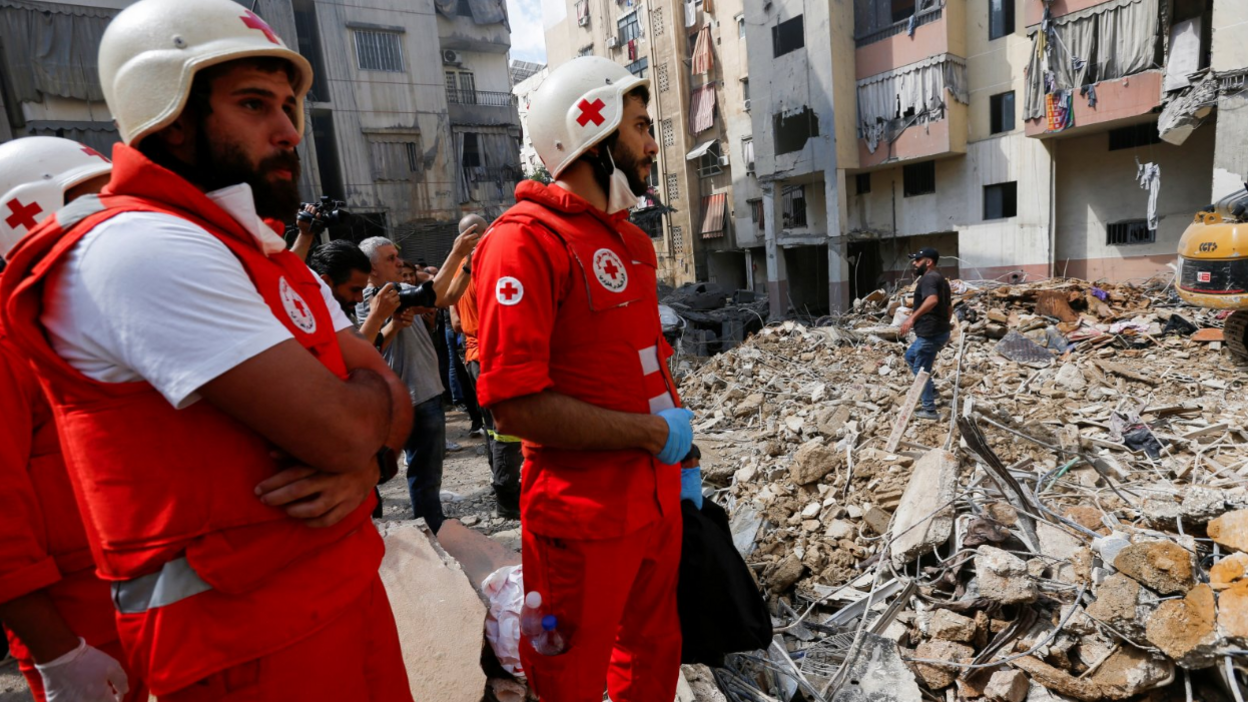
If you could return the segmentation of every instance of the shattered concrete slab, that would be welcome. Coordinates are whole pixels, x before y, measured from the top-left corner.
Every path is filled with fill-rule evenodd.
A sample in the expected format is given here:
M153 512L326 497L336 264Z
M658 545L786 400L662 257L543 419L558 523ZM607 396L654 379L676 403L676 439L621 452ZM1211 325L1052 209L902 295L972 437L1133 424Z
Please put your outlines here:
M1027 697L1030 686L1029 680L1025 674L1016 670L1001 670L993 673L987 685L984 689L984 696L994 702L1023 702Z
M1158 596L1145 588L1133 579L1122 573L1115 573L1095 588L1095 600L1087 607L1086 612L1088 616L1132 637L1141 638L1145 635L1145 629L1148 619L1159 603Z
M1125 700L1143 692L1166 685L1173 681L1175 672L1173 663L1167 660L1156 660L1146 652L1125 644L1088 677L1077 677L1033 657L1029 656L1012 661L1011 665L1025 672L1035 682L1053 692L1087 702L1098 702L1102 700Z
M1215 662L1219 641L1216 624L1217 610L1214 592L1207 584L1200 584L1191 589L1183 599L1163 601L1148 621L1146 629L1147 640L1160 649L1183 668L1201 668L1210 666Z
M1208 529L1208 536L1222 546L1244 552L1248 552L1248 509L1241 509L1224 514L1209 522Z
M896 643L886 638L872 634L865 634L863 643L851 665L846 684L832 697L832 702L877 702L884 699L893 702L921 702L923 697L913 673L902 660Z
M914 658L922 660L936 660L957 663L965 663L975 656L975 649L969 646L949 641L935 640L921 642L916 648ZM911 663L915 672L928 689L939 690L951 686L960 672L959 667L923 662Z
M953 528L953 509L951 503L956 493L958 476L958 460L950 451L934 450L925 454L914 466L900 505L894 516L891 529L892 540L891 549L894 567L901 568L916 557L930 552L948 540Z
M1162 595L1184 593L1195 584L1192 560L1192 556L1186 549L1171 541L1147 541L1130 545L1124 549L1114 558L1113 563L1116 569Z
M1003 604L1017 604L1035 601L1039 594L1037 585L1028 572L1026 563L1021 559L1001 549L985 545L980 546L974 560L979 596Z

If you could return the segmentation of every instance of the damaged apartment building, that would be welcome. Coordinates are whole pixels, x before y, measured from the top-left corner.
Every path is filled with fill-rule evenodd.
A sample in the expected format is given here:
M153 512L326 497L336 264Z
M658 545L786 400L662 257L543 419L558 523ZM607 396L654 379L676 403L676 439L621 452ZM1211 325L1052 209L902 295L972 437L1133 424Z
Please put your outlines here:
M359 0L348 4L318 0L240 0L240 16L252 11L313 64L316 79L306 99L306 130L299 151L304 166L299 189L306 200L325 195L344 201L353 215L350 223L330 229L333 238L387 235L400 244L406 258L437 263L449 252L459 218L467 211L495 217L514 202L514 187L522 176L519 161L520 130L509 69L510 29L503 0ZM77 139L107 154L118 138L99 86L96 54L105 26L133 0L80 0L70 3L0 0L0 141L30 135L51 135Z
M907 274L907 253L927 245L940 249L945 273L967 279L1019 280L1061 276L1127 281L1169 271L1182 231L1198 209L1244 186L1248 116L1240 109L1248 56L1248 3L1230 0L772 0L747 5L743 19L751 80L753 174L733 173L760 193L736 197L736 246L747 262L746 276L720 282L768 291L773 315L844 310L856 298Z
M650 0L562 0L544 3L547 53L550 67L579 56L592 55L610 58L637 75L650 78L655 138L661 148L650 177L651 193L641 199L631 218L653 238L659 263L660 281L673 285L699 280L746 281L749 265L737 243L740 216L746 211L735 203L743 196L750 198L758 188L750 176L754 162L743 0Z

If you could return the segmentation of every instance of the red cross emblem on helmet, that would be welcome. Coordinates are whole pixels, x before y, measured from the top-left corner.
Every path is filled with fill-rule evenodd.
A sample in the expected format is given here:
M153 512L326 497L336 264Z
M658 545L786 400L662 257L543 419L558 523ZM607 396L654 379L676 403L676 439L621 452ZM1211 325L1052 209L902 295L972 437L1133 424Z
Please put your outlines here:
M581 111L577 119L578 124L582 127L584 127L591 122L596 126L600 126L605 122L605 118L601 113L606 106L602 99L597 99L592 103L583 98L578 105Z
M239 18L247 27L261 31L271 43L280 45L280 42L270 26L260 17L251 11L245 11L244 15Z

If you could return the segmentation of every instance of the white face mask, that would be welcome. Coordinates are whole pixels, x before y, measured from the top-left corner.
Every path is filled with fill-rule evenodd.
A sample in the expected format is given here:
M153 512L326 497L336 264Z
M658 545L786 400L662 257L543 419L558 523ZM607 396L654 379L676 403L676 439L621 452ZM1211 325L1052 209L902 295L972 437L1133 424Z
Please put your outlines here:
M637 205L639 197L633 193L627 174L614 164L613 157L608 148L608 155L613 167L613 172L610 177L609 184L608 200L606 212L609 216Z

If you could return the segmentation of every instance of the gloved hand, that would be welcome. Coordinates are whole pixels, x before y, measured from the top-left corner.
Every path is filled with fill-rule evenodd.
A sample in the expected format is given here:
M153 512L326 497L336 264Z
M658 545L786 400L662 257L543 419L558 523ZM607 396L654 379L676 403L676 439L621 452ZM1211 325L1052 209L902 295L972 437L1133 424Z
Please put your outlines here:
M680 463L689 452L692 444L692 431L691 422L694 416L690 410L682 408L674 408L661 411L656 415L665 420L668 425L669 432L665 446L656 457L661 463L673 465Z
M129 689L127 675L118 661L105 653L86 644L85 640L80 638L80 645L72 651L45 664L36 664L36 670L40 673L48 702L121 702Z
M693 468L683 468L681 472L681 501L686 500L691 501L700 511L703 504L701 469L698 466Z

